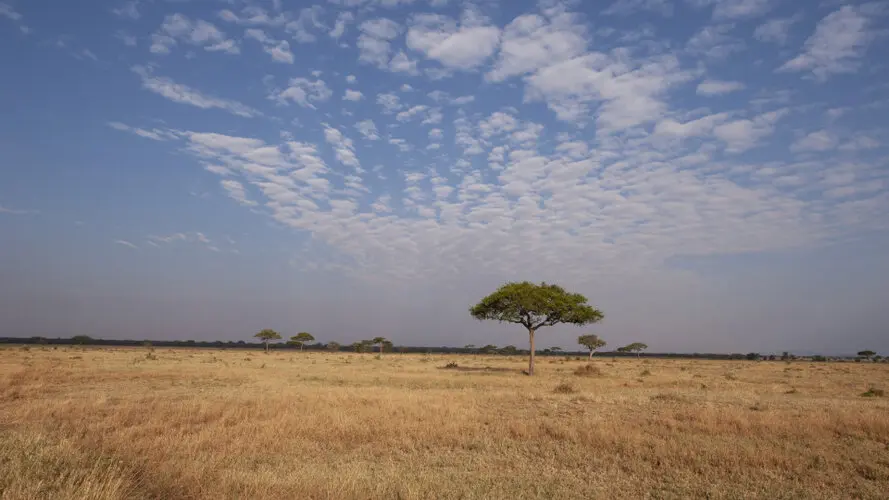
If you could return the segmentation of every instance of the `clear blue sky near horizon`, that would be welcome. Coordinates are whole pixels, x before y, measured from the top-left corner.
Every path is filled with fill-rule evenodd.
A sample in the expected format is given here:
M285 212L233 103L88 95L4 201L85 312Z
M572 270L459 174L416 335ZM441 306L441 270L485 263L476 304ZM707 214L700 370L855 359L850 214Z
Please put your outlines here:
M79 2L0 0L0 336L90 336L106 338L240 340L263 328L345 342L381 335L409 345L528 344L521 326L476 323L467 308L505 281L548 281L584 294L606 313L603 323L585 328L557 327L540 333L537 346L574 348L577 334L597 332L613 347L642 340L654 351L819 352L889 351L889 50L889 1L691 0L536 1L450 0L155 0Z

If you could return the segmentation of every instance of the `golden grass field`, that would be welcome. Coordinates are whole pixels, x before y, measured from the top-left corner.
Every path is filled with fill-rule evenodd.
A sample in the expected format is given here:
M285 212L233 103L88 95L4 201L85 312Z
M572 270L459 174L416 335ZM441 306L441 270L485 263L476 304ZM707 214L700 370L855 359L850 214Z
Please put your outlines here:
M889 498L889 397L861 397L871 387L889 389L889 364L678 360L594 359L602 373L583 377L572 373L587 360L538 357L537 376L522 376L527 360L497 356L371 354L159 349L132 348L10 347L0 348L0 499L108 499L193 499L673 498ZM502 368L508 371L442 370L451 360L461 366Z

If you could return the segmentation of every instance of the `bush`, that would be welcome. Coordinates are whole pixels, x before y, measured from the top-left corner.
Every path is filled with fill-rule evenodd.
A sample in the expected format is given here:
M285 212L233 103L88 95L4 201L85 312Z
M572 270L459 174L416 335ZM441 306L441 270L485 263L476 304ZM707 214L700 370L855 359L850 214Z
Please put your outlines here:
M561 394L571 394L577 392L576 388L570 383L562 383L555 387L553 392Z
M647 369L640 373L640 377L643 377L652 375L651 371Z
M884 390L875 388L876 387L870 387L869 390L861 394L861 397L884 397Z
M577 367L574 371L574 375L579 376L584 376L588 377L597 376L602 376L603 374L602 370L598 367L592 364L588 364Z
M459 368L459 367L457 363L452 361L452 362L447 363L444 367L446 369L455 369Z

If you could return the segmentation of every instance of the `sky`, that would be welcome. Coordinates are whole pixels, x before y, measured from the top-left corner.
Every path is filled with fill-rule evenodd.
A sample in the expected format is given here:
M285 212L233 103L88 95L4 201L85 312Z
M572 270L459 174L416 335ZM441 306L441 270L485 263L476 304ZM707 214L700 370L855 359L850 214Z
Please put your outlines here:
M889 50L889 2L758 0L495 1L491 0L152 0L79 2L0 0L0 335L148 339L245 340L264 327L289 336L307 330L322 342L388 337L397 345L528 345L521 326L477 323L467 308L506 281L552 282L584 295L606 315L601 323L583 328L562 326L537 333L537 346L575 349L578 334L599 333L611 348L641 340L653 351L744 352L889 350Z

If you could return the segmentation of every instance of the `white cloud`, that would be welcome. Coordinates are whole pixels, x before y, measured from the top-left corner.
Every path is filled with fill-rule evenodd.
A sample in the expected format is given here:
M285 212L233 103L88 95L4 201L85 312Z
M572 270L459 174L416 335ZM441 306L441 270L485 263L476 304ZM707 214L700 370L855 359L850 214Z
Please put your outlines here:
M346 82L352 84L354 84L357 80L357 78L353 75L348 75L346 78Z
M225 179L220 182L221 185L230 197L235 200L240 204L246 206L255 206L258 204L248 198L243 184L235 180Z
M335 39L339 39L345 32L348 24L354 21L354 15L350 12L340 12L337 17L333 29L329 32L329 36Z
M115 36L120 40L127 46L132 47L137 45L137 38L123 31L118 31Z
M148 130L140 128L131 127L120 122L109 122L108 126L116 130L129 132L142 137L158 141L164 141L178 138L177 136L166 130L160 129Z
M119 17L131 19L135 20L141 18L140 13L138 10L139 1L135 0L124 2L118 7L112 9L112 12Z
M819 22L814 33L806 42L802 53L779 68L779 71L811 71L817 81L825 81L831 74L854 73L860 68L860 62L873 36L867 29L868 20L857 7L847 5L828 15Z
M709 0L709 3L714 3L713 17L718 20L729 19L741 19L757 17L766 13L777 3L773 0Z
M202 93L185 85L176 83L169 78L154 76L149 68L141 66L133 66L132 71L141 77L143 88L162 96L174 102L185 104L204 109L220 109L242 117L251 117L262 116L259 111L237 101L210 96Z
M810 133L794 142L789 149L795 152L822 152L832 150L837 147L838 141L834 135L825 130L822 130Z
M471 103L475 101L475 95L467 95L456 98L451 101L451 104L458 106L463 106L467 104Z
M166 16L158 32L152 35L152 44L149 51L158 54L168 54L178 41L197 46L201 46L208 51L221 51L230 54L236 54L240 53L239 47L236 41L229 38L213 24L202 20L193 21L185 15L178 13Z
M517 18L504 28L499 56L493 69L485 75L489 81L501 81L510 77L533 72L543 67L575 57L583 53L587 45L585 28L578 23L574 15L567 13L558 13L550 19L534 14L524 15Z
M648 11L658 13L665 16L671 16L673 13L673 4L668 0L617 0L602 12L603 15L612 15L627 16L635 13Z
M267 35L262 29L250 28L245 31L245 37L253 39L259 42L263 45L263 50L271 56L274 61L292 64L294 61L294 56L287 41L281 40L276 40Z
M401 109L402 105L398 96L394 94L390 93L386 93L382 94L379 94L376 99L377 103L383 107L386 114L391 114Z
M363 94L360 91L348 89L344 92L343 100L352 101L358 101L363 98Z
M362 22L359 28L361 32L358 38L357 45L360 52L359 61L375 65L381 68L388 68L391 45L390 41L399 35L401 28L399 24L387 18L379 18Z
M21 215L38 214L39 212L35 210L9 208L2 205L0 205L0 214L15 215Z
M396 120L400 122L405 122L410 120L418 115L428 109L428 107L424 105L416 105L404 111L397 113Z
M746 47L745 43L740 39L729 34L733 29L735 25L729 24L707 25L690 38L686 45L686 50L693 55L702 55L715 60L725 59L732 54L738 52L743 51Z
M427 58L436 60L448 68L463 70L472 70L480 65L493 55L499 45L500 31L497 27L486 24L471 11L466 11L460 25L450 18L442 15L432 14L419 14L414 16L406 38L406 44L412 50L423 53Z
M354 150L353 142L337 129L325 124L324 135L325 133L325 139L334 149L337 160L344 165L352 167L358 171L361 171L360 164Z
M299 15L296 20L290 21L285 24L285 29L289 32L293 34L293 38L299 43L311 43L316 41L316 37L312 32L327 29L321 20L324 10L319 4L299 10Z
M788 38L791 27L799 20L799 16L793 16L795 17L770 19L756 28L754 31L754 37L761 42L767 42L776 43L782 45L786 43Z
M114 240L113 243L119 245L134 249L138 249L138 247L129 241L118 239L119 240Z
M391 60L389 64L389 69L394 72L400 72L413 75L418 74L417 67L417 61L409 58L403 51L399 51Z
M275 90L271 93L270 98L278 102L279 105L287 105L289 100L294 102L305 108L315 109L315 104L325 102L332 96L332 92L323 80L318 79L313 81L302 77L290 79L288 88L281 90Z
M712 96L713 95L722 95L744 89L745 85L741 82L731 81L705 80L698 85L696 91L698 95Z
M527 78L526 100L544 100L560 119L568 121L584 120L589 114L588 103L599 103L596 122L598 130L605 132L619 130L650 122L661 116L667 109L667 104L660 99L660 95L672 86L688 80L690 75L680 70L678 60L673 56L660 56L637 62L599 53L589 53L548 67Z
M771 135L778 120L787 114L787 110L779 110L762 114L752 119L745 119L729 122L715 127L714 135L725 143L727 152L737 153L742 152L757 146L760 140Z
M355 128L368 140L379 140L380 138L377 128L374 122L370 119L366 119L355 124Z

